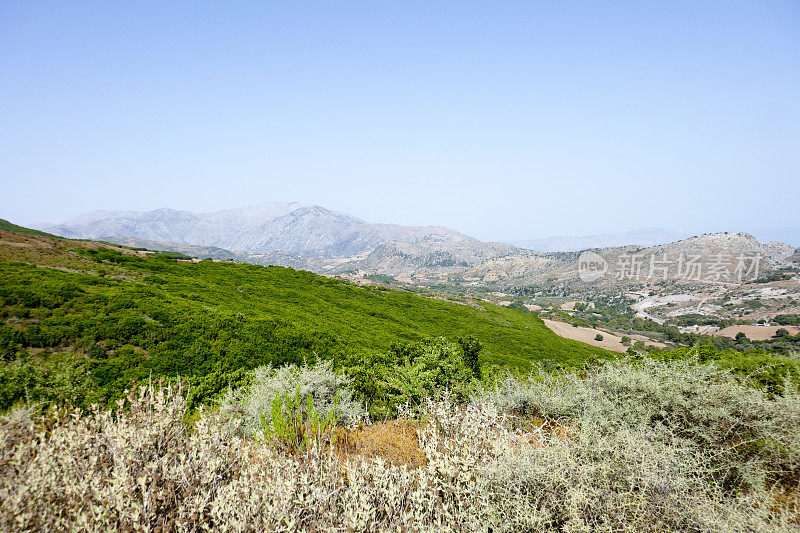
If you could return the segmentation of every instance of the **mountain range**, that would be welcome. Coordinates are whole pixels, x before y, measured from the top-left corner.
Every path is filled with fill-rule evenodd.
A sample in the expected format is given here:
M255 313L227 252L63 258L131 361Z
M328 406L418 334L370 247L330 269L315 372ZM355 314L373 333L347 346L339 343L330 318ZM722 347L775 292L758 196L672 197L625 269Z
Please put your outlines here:
M652 256L676 258L680 256L717 254L758 256L763 258L762 268L769 271L798 265L798 253L793 246L775 242L762 243L747 233L717 233L686 238L678 232L650 228L627 233L524 241L520 247L505 243L483 242L448 228L437 226L407 226L371 223L350 215L315 205L293 202L272 202L244 208L205 213L160 209L146 212L128 211L97 211L77 216L59 225L40 225L39 229L64 237L102 240L134 247L174 251L197 257L286 266L331 275L382 275L417 284L448 282L490 286L504 289L564 281L577 282L578 250L591 249L601 253L612 268L625 254L640 253L646 259Z
M39 225L39 229L64 237L94 239L115 241L124 238L215 247L250 254L264 254L283 252L302 257L335 258L352 256L369 251L386 242L478 242L474 238L440 226L410 226L370 223L348 214L330 210L320 206L294 202L270 202L249 207L206 213L196 213L165 208L147 212L129 211L97 211L80 215L58 225Z

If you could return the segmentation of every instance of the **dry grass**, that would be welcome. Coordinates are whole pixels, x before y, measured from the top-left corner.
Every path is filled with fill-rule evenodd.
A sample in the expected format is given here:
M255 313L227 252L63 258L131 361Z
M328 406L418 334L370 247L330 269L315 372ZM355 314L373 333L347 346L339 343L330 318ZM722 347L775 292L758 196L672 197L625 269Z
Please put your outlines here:
M34 265L87 273L95 273L98 267L98 263L75 252L76 249L99 249L104 248L122 253L141 257L146 256L146 252L130 250L126 248L89 241L65 239L55 239L33 235L26 235L0 230L0 259L10 261L17 261ZM117 265L106 263L102 265L107 275L141 277L136 273L132 273Z
M425 465L425 457L419 446L419 422L415 420L407 420L399 419L382 421L367 425L363 425L354 429L338 428L335 434L334 445L337 453L342 456L360 455L364 457L373 458L379 457L391 464L418 467Z
M744 333L749 339L762 341L775 338L777 331L781 329L787 330L791 336L800 333L800 327L794 326L784 326L778 325L774 326L754 325L736 325L730 326L712 333L713 335L731 338L735 338L738 333Z

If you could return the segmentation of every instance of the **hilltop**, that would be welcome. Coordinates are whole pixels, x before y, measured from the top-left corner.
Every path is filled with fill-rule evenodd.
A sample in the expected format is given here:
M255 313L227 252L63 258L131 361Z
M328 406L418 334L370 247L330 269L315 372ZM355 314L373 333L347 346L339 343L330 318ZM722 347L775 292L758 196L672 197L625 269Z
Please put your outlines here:
M13 232L26 235L32 235L46 237L58 238L57 236L46 232L21 226L12 223L4 219L0 219L0 230L9 232Z
M760 243L753 235L745 233L716 233L700 235L666 244L648 247L634 245L608 248L596 248L589 250L603 257L608 267L606 273L599 281L609 283L620 281L635 281L635 274L639 273L642 281L648 277L675 280L689 279L700 283L740 281L733 276L740 257L746 260L745 267L749 269L754 258L758 257L759 273L792 267L798 263L797 249L787 244L775 242ZM541 253L530 252L507 254L465 270L464 275L479 281L500 281L500 286L521 285L542 282L546 280L571 283L580 283L579 264L580 252ZM679 269L679 260L683 256L684 267L689 259L695 257L694 262L703 266L692 270L700 276L687 276L686 269ZM630 269L621 275L620 268L631 257L637 257L636 270ZM720 277L714 277L710 268L713 263L720 263L727 268L720 269ZM652 265L656 267L650 277Z

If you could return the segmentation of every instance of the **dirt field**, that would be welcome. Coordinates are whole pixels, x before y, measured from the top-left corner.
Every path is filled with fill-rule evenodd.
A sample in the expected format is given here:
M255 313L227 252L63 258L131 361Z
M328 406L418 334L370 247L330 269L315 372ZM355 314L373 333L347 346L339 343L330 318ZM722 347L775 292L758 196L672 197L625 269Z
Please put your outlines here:
M775 337L775 332L779 329L786 329L792 335L796 335L800 330L800 328L793 326L778 326L740 325L735 325L717 331L712 335L734 338L738 332L744 332L747 337L752 340L767 340Z
M605 330L582 327L575 327L567 323L547 319L543 319L546 326L559 336L582 342L609 350L622 353L626 352L629 346L622 344L622 335L617 333L611 333ZM639 340L643 340L647 345L653 345L659 347L665 347L664 344L648 340L646 342L642 336L632 336L632 341ZM603 341L598 341L594 340L597 334L603 335Z

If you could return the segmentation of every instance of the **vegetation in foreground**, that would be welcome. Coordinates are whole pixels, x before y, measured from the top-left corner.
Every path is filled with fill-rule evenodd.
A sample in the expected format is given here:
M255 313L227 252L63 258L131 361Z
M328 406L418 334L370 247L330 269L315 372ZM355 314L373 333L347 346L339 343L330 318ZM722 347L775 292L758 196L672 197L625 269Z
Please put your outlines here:
M330 366L257 371L243 391L232 390L229 407L203 412L187 426L185 393L172 387L142 387L138 396L130 395L113 410L76 413L53 411L43 416L19 407L0 419L0 527L6 530L63 530L418 531L797 531L800 518L800 396L791 385L775 396L748 386L716 367L691 361L614 362L583 375L535 373L523 381L508 376L490 391L477 391L464 401L445 395L424 401L395 420L370 423L349 401L335 401L352 385L345 376L332 377ZM253 413L259 413L259 426L253 431Z

